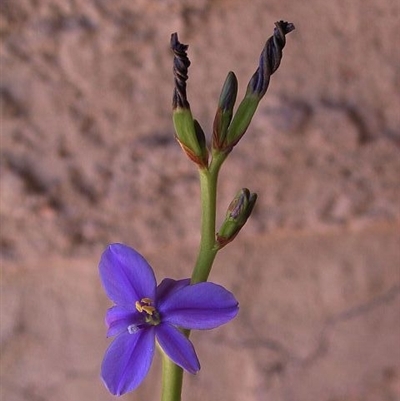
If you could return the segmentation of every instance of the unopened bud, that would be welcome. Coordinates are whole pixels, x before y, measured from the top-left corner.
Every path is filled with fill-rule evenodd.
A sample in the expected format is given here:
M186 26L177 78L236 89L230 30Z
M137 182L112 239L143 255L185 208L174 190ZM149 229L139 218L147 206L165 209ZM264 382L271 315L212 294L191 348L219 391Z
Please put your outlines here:
M175 33L171 35L171 48L174 54L173 66L174 82L175 83L172 102L173 110L173 121L177 140L188 157L200 167L206 167L208 164L208 152L204 134L200 126L197 121L193 119L189 103L187 99L186 86L186 82L188 78L188 69L190 65L190 61L187 55L188 46L179 42L177 34Z
M231 149L235 146L245 133L247 129L251 122L253 116L256 110L260 100L258 97L251 94L246 94L246 95L240 104L236 112L230 125L227 133L225 142L227 146Z
M227 131L224 143L227 150L231 150L235 146L245 133L249 125L261 99L265 94L268 88L271 76L279 67L282 57L282 52L286 42L286 35L295 29L293 24L283 21L279 21L275 23L275 28L272 36L267 41L260 56L258 67L248 83L247 90L244 98L240 104Z
M257 198L257 194L251 192L246 188L242 188L236 195L230 204L227 211L225 220L216 236L216 239L219 250L220 249L233 240L244 225L252 212Z
M236 77L233 72L229 72L223 86L219 100L218 107L214 121L213 130L213 145L214 149L224 150L225 146L225 139L229 125L232 119L233 112L233 108L236 100L238 88L238 82Z
M176 134L176 138L184 151L192 161L201 167L206 167L208 164L208 152L204 133L197 121L193 119L190 109L186 108L179 108L179 107L173 110L173 120Z

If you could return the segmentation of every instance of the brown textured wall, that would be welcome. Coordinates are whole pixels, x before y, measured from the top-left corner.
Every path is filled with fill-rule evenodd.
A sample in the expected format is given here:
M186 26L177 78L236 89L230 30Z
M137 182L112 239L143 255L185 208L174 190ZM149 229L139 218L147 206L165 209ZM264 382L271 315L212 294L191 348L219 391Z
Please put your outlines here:
M193 337L203 367L197 377L186 377L183 399L193 401L208 399L296 401L386 401L400 399L399 306L400 132L399 21L399 3L393 0L337 1L310 0L307 4L291 0L269 1L90 0L83 2L60 0L4 0L1 4L1 204L1 397L8 401L51 401L110 400L97 375L106 344L103 316L108 303L100 287L96 269L100 254L106 243L121 241L135 247L152 262L158 276L188 277L196 252L199 233L199 207L196 171L175 143L171 119L172 57L169 47L170 33L177 31L183 43L188 43L190 60L188 95L194 115L209 133L222 83L229 69L238 74L240 99L276 20L284 19L294 23L297 29L288 36L283 61L248 131L223 168L220 181L219 222L234 193L244 185L260 195L254 214L236 240L219 254L211 278L232 290L241 303L241 312L235 322L209 333L196 333ZM149 377L130 400L158 400L159 363L157 359Z

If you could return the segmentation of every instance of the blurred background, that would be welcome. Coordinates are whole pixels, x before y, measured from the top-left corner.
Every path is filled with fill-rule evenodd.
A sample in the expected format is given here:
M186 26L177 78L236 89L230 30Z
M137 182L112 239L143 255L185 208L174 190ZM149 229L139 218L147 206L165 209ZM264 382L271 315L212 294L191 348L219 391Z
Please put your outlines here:
M196 257L199 235L200 206L197 173L174 139L171 112L173 82L170 34L177 31L182 42L190 45L188 96L193 114L210 134L220 90L228 71L233 70L239 79L239 101L257 65L260 53L277 20L293 21L297 29L288 35L281 67L276 73L246 135L232 153L221 171L218 204L218 223L237 190L245 186L260 196L253 215L237 238L219 254L210 278L234 292L242 308L232 323L210 332L197 332L192 335L203 369L195 377L186 374L182 400L285 401L394 401L400 399L400 246L400 105L399 2L395 0L310 1L306 3L292 0L163 0L2 0L0 5L1 59L1 196L0 200L1 260L1 399L5 401L51 401L112 400L99 378L99 369L106 345L104 315L110 305L100 285L97 266L102 250L110 242L123 242L138 249L151 263L159 280L166 276L178 278L189 276ZM123 399L137 401L160 399L160 361L158 357L141 388Z

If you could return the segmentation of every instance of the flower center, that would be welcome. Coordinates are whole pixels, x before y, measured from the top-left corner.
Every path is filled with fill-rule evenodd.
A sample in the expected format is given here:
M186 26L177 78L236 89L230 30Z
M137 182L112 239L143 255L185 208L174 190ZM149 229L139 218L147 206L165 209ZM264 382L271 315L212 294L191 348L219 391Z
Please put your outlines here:
M147 313L148 315L152 316L155 311L156 311L155 307L151 305L154 302L149 298L144 298L140 301L136 301L135 306L138 311L142 313L143 312Z
M149 324L150 325L158 325L160 322L160 316L154 305L154 303L152 299L148 298L143 298L139 301L136 301L135 304L136 309L144 316L145 323Z

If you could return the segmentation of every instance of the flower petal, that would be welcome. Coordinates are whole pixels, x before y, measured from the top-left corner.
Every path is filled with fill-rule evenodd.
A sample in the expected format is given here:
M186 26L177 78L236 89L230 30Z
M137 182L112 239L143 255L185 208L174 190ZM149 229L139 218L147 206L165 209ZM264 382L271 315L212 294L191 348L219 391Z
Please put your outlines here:
M152 299L155 297L156 281L153 270L146 260L137 252L134 249L122 244L112 244L103 252L99 265L100 275L105 290L109 298L117 304L126 308L135 310L135 302L145 297Z
M159 344L164 351L172 361L190 373L195 374L200 370L200 365L194 348L192 344L184 334L177 328L167 323L160 323L156 328L156 337Z
M111 393L119 396L125 393L133 390L139 386L148 372L153 358L155 346L155 337L154 328L150 328L145 330L141 330L135 334L123 333L116 337L107 350L104 357L101 369L101 376L106 386Z
M128 329L129 326L141 324L143 321L143 316L137 311L133 312L124 308L118 306L114 306L109 308L106 315L105 321L108 327L107 337L115 336Z
M162 302L158 304L158 309L162 317L163 322L167 322L180 327L188 329L209 329L217 327L233 319L238 314L238 303L233 294L221 286L208 282L204 282L187 286L173 293L166 299Z
M178 280L174 280L170 278L166 278L158 285L157 290L157 294L156 299L157 297L157 303L161 303L174 292L190 284L190 278Z

